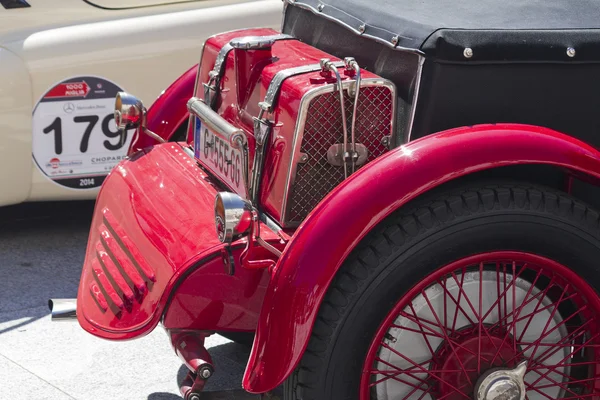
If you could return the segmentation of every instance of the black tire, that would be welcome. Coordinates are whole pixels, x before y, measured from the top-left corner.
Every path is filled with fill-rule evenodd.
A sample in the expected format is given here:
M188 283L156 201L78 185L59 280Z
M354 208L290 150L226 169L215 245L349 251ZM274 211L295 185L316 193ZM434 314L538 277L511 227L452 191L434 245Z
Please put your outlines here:
M253 345L254 337L255 336L253 332L216 332L220 335L236 343L243 345L247 347L251 347Z
M350 255L334 279L320 308L309 344L299 366L285 384L285 400L305 400L358 399L362 367L370 345L379 326L401 296L415 284L439 267L466 256L488 251L503 250L525 251L553 259L568 267L585 279L597 292L600 287L600 255L599 214L582 202L554 189L516 182L497 182L493 184L469 183L441 190L423 197L393 214L371 232Z

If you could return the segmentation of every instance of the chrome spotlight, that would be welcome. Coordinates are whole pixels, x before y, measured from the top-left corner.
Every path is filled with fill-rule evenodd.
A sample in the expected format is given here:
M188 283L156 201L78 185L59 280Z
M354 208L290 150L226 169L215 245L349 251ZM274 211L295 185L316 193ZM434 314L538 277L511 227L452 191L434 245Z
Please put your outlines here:
M230 192L220 192L216 195L215 204L215 219L216 229L219 240L223 243L230 243L248 232L252 226L253 210L252 204L238 195Z
M118 92L115 102L114 119L119 130L137 128L145 125L146 110L141 101L134 96L125 92Z

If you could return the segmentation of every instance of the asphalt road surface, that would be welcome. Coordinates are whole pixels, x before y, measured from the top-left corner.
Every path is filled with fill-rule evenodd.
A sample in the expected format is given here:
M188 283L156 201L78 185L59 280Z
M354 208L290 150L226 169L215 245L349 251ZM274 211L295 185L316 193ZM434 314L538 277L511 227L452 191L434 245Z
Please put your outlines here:
M71 202L67 203L34 203L0 208L0 400L73 400L180 400L178 384L188 372L171 349L165 332L159 327L151 334L143 338L125 342L112 342L99 339L84 332L76 322L51 322L47 302L48 298L72 298L76 296L93 206L93 202ZM226 399L259 399L241 391L241 379L250 349L214 334L207 341L207 347L211 353L217 370L208 383L203 398L207 400Z

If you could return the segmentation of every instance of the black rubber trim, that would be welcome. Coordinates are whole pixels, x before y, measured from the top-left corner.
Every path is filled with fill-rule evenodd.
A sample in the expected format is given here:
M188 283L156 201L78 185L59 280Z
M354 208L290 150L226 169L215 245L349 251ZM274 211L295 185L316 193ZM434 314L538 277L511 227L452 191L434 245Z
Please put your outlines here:
M28 3L24 0L0 0L0 4L6 9L27 8L31 7L29 3Z
M96 8L104 10L127 10L145 8L157 7L162 6L176 4L188 3L194 1L198 0L183 0L175 2L167 2L156 4L142 6L126 7L106 7L95 4L89 0L82 0L87 4ZM10 2L12 0L5 0ZM4 0L0 0L0 1L4 1Z

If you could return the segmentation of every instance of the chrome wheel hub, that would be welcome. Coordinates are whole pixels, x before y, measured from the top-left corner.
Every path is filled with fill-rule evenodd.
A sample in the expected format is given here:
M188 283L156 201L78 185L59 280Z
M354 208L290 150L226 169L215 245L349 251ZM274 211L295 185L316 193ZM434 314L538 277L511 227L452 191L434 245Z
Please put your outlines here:
M524 377L527 370L527 362L524 361L515 368L511 370L504 369L494 370L482 376L476 386L475 400L525 400L526 391L524 381Z

